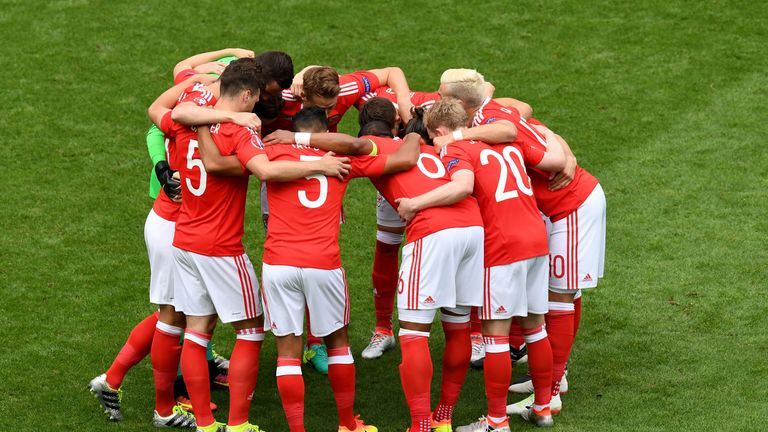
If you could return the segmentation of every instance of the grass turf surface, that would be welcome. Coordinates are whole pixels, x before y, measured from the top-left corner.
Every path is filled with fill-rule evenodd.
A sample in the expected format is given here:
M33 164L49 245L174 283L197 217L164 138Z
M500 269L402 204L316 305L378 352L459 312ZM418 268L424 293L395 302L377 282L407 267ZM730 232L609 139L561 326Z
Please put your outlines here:
M297 65L331 64L343 71L394 65L403 67L414 90L434 90L441 72L448 67L475 67L497 86L497 94L529 101L540 118L568 139L583 166L601 179L609 203L606 276L598 289L585 295L583 323L571 362L571 392L563 398L566 409L556 420L559 430L757 430L768 417L768 337L762 288L768 276L765 211L768 206L768 157L759 148L767 89L766 4L749 2L597 2L557 1L525 6L503 2L389 2L378 4L294 1L269 4L69 1L33 2L0 0L3 115L0 119L3 141L0 265L2 352L0 356L0 415L7 430L150 430L153 393L148 360L136 367L125 380L124 423L108 424L84 385L106 368L134 325L153 309L147 303L148 267L141 230L151 203L145 192L150 166L145 148L146 106L170 84L173 64L194 53L229 46L288 51ZM351 343L356 356L364 346L374 323L369 279L375 231L373 188L365 181L355 181L346 200L348 223L342 230L342 253L353 297ZM408 415L397 373L398 352L377 361L357 360L357 411L383 431L405 430ZM265 345L251 418L270 431L286 430L274 380L275 352L271 337ZM334 430L335 411L327 379L306 369L307 397L306 418L310 430ZM482 374L470 372L454 417L460 425L483 413ZM263 241L254 182L249 193L245 245L257 263ZM215 338L220 351L230 352L232 331L223 325ZM437 329L432 342L437 380L442 339ZM216 392L220 420L226 420L226 393ZM352 111L341 129L355 133ZM514 430L531 427L514 418Z

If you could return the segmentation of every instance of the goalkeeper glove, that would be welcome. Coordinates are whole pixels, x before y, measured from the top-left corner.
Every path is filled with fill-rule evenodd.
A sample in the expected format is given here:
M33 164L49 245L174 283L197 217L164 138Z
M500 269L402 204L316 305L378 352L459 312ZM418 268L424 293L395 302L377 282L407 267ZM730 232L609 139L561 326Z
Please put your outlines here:
M177 171L171 169L167 161L161 160L154 167L155 172L163 190L170 199L177 202L181 200L181 185Z

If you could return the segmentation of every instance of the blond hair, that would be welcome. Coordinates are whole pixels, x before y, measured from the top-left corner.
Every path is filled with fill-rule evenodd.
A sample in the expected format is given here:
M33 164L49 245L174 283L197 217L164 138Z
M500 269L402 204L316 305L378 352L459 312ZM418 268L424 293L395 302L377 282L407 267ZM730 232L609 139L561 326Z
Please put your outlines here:
M486 82L482 74L473 69L448 69L441 75L441 83L443 87L441 92L442 96L456 98L460 100L469 108L475 108L480 106L483 102L486 85Z
M427 129L434 132L441 126L445 127L452 131L468 126L469 120L466 112L459 100L452 98L442 98L434 103L430 109L426 110L424 114L424 124Z

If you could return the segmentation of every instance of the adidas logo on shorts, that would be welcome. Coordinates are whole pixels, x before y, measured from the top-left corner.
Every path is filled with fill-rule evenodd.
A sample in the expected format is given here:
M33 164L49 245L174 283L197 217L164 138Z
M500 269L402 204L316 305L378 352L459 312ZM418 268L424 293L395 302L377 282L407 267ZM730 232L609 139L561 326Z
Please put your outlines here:
M506 310L503 306L499 306L496 310L495 313L500 314L508 312Z
M591 274L586 274L586 275L583 279L583 281L592 281L592 279L590 275Z
M435 302L431 296L428 296L422 303L426 305L430 305L435 303Z

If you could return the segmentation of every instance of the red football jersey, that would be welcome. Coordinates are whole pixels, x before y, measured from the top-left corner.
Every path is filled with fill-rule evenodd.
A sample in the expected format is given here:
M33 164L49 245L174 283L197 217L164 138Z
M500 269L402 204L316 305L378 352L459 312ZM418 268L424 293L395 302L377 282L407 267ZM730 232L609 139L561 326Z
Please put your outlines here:
M268 203L270 211L269 227L264 247L263 262L272 265L281 265L325 269L335 269L341 267L341 263L338 239L340 229L339 218L345 193L349 180L356 177L375 176L382 175L387 156L350 156L352 169L344 181L320 175L315 175L289 182L267 181ZM265 148L271 161L306 161L318 159L324 155L324 151L302 145L276 145Z
M353 106L366 94L380 87L379 79L375 74L365 71L358 71L348 74L344 74L339 77L340 90L335 107L328 115L328 126L330 132L336 132L338 124L349 108ZM289 130L293 130L292 117L303 108L303 103L300 97L292 94L290 90L283 90L282 95L285 104L283 109L276 119L272 123L263 126L263 133L266 135L278 129Z
M183 134L188 134L196 139L196 132L183 125L173 122L169 111L161 120L160 129L167 135L165 140L167 161L172 170L179 170L184 163L184 155L179 153L176 149L175 139L177 135ZM187 88L179 97L176 104L184 102L193 102L201 106L212 106L216 103L216 99L211 92L206 89L204 85L198 83ZM159 193L153 204L153 210L161 217L170 221L177 221L182 204L172 201L161 188Z
M393 207L397 209L396 198L411 198L428 192L451 181L443 164L435 151L434 147L422 144L419 149L421 153L416 166L409 170L378 177L370 178L373 184L381 194ZM412 242L439 231L450 228L477 226L484 226L475 197L470 197L448 206L432 207L418 212L406 227L406 243ZM364 136L368 139L376 143L381 155L394 153L401 140L389 138L372 136Z
M178 248L208 256L233 256L245 253L242 242L245 205L248 183L248 173L244 169L243 176L222 176L208 175L199 156L199 146L196 133L194 135L178 136L176 143L179 151L186 155L186 163L180 167L183 200L179 217L177 222L173 245ZM211 128L212 138L223 156L236 155L243 165L253 157L264 153L263 144L255 130L230 123L222 123Z
M485 233L485 266L489 267L507 264L538 256L542 256L548 254L548 248L546 228L538 210L524 165L538 165L545 153L530 146L513 144L492 147L482 142L461 140L450 144L443 149L442 160L449 174L465 169L472 171L475 175L473 195L477 198L483 220Z
M415 106L420 106L426 109L432 106L440 97L438 92L411 92L410 97L411 103ZM383 86L367 94L361 98L356 105L358 109L367 101L374 97L382 97L387 99L396 104L397 100L395 93L389 86Z
M554 222L563 218L577 209L587 198L598 184L598 180L585 170L577 166L573 181L566 187L553 192L548 189L550 172L533 169L529 171L537 204L541 211ZM476 113L473 119L473 126L489 124L499 120L507 120L512 122L517 128L516 144L526 144L542 150L546 151L546 140L532 128L529 124L543 124L532 118L527 121L521 117L517 109L504 107L487 97L482 106Z

